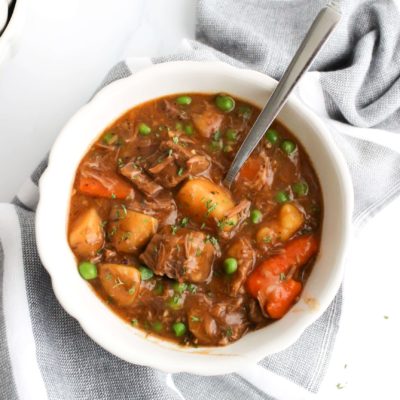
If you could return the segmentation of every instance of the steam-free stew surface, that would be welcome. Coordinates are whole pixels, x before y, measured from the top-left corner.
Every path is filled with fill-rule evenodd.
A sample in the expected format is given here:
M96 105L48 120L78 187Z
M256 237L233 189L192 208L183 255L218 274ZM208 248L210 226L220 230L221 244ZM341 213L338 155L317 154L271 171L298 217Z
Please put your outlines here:
M225 345L282 317L298 299L318 251L321 231L322 199L317 176L304 150L296 138L279 122L275 122L244 166L230 191L223 187L221 183L236 152L260 111L257 107L226 95L187 94L162 98L135 107L106 129L84 157L77 171L71 198L69 232L69 243L78 260L78 269L82 277L88 280L98 295L119 315L135 327L186 345Z

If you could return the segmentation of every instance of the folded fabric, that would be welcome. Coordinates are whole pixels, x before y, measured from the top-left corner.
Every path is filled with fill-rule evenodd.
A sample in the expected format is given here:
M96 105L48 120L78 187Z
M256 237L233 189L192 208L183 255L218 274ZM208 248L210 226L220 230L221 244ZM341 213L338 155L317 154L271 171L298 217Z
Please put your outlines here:
M202 377L183 373L171 375L149 368L126 363L108 353L88 338L76 321L66 314L55 298L49 277L40 262L36 248L34 230L34 210L38 200L37 182L46 166L45 160L17 195L13 205L0 204L0 324L0 393L7 399L124 399L132 398L155 399L300 399L318 391L327 367L339 324L342 299L341 290L326 312L288 349L264 359L258 365L236 374L213 377ZM400 98L397 78L400 74L399 52L394 51L399 47L400 36L395 16L397 11L393 3L385 1L347 2L344 21L314 67L323 73L309 73L297 94L316 110L327 109L331 116L364 126L378 125L395 128L400 125ZM174 56L154 59L130 59L120 63L111 70L103 85L125 77L150 64L172 60L202 60L219 59L241 67L250 67L279 77L321 5L321 1L248 1L206 0L198 3L198 42L187 42L185 50ZM366 140L342 134L340 126L327 120L334 138L346 157L352 175L355 192L355 222L358 226L400 192L400 156L390 149ZM313 91L323 90L326 104L312 104ZM378 64L372 63L371 47L383 57ZM364 191L372 183L377 190Z

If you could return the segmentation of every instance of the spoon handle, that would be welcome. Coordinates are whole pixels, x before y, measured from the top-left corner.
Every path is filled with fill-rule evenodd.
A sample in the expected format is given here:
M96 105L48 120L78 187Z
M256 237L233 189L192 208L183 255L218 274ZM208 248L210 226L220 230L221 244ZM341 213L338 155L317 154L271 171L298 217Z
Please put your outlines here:
M309 68L314 59L338 23L341 17L341 13L338 1L331 1L328 5L321 10L312 24L306 36L273 93L248 134L237 153L225 178L223 183L229 188L234 180L241 167L250 155L274 120L286 102L288 97L302 76Z

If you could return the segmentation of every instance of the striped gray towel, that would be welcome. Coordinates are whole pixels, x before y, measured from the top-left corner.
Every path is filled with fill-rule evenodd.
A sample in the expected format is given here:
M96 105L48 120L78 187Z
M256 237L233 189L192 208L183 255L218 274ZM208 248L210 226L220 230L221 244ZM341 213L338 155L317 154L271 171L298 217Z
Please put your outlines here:
M301 335L298 341L286 350L266 358L257 365L235 374L212 377L203 377L182 373L171 375L149 368L126 363L106 352L85 335L78 323L61 308L52 291L50 279L40 262L35 245L34 212L38 199L37 183L46 165L43 161L14 199L13 204L0 204L0 399L40 399L74 400L81 399L202 399L207 400L242 399L302 399L317 392L326 371L339 325L342 302L341 290L323 315ZM384 206L400 192L400 155L388 148L370 141L371 132L365 128L362 139L359 131L353 136L351 127L333 120L338 120L362 127L376 127L399 130L400 124L400 40L399 14L393 2L387 0L363 1L346 1L344 20L314 66L315 71L304 78L297 94L324 118L348 162L355 189L355 208L354 221L357 226ZM128 76L147 65L176 59L205 60L219 59L241 67L253 68L279 78L323 1L289 0L281 1L241 0L203 0L198 3L197 42L186 42L184 51L167 58L147 60L129 59L114 66L103 85ZM325 96L318 102L318 90ZM376 190L365 191L367 186Z

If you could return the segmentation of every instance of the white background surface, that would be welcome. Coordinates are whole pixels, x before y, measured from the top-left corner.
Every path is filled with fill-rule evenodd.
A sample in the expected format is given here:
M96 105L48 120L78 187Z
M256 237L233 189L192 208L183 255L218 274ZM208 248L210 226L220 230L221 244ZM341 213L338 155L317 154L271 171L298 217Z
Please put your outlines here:
M22 183L49 149L60 129L74 112L87 101L111 66L127 55L142 56L166 54L175 50L182 37L194 37L194 0L112 0L35 0L29 12L17 55L0 68L0 201L9 201ZM400 271L398 229L400 218L400 201L396 200L367 225L354 241L352 255L348 263L345 282L345 304L341 328L329 370L318 399L399 399L398 377L400 354L399 340L400 336ZM395 138L388 144L400 148L399 138ZM337 383L344 385L343 390L336 387ZM375 190L371 187L364 190Z

